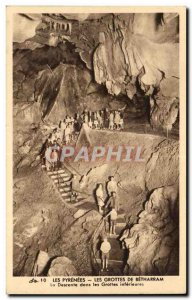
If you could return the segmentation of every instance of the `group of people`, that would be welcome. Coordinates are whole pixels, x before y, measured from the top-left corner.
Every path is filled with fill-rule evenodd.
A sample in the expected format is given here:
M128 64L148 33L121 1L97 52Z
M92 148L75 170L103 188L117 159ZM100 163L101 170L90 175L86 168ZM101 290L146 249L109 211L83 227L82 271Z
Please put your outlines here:
M77 122L77 117L75 118L68 116L66 116L64 120L59 122L59 123L57 127L53 129L52 133L50 133L44 145L44 151L42 151L43 165L46 165L45 166L48 171L52 171L60 167L60 159L62 151L62 148L67 144L71 143L71 142L76 140L80 130L80 125L78 121Z
M118 185L116 181L115 180L114 176L111 176L106 184L107 195L107 199L105 201L104 194L104 189L103 184L99 184L96 190L96 198L99 211L102 215L104 220L105 220L105 231L107 231L106 224L109 223L109 235L115 235L116 233L116 225L118 214L119 209L118 190ZM101 261L101 271L108 271L108 266L109 256L111 248L111 245L109 241L108 242L107 234L105 234L100 245Z
M80 114L76 113L74 117L67 115L64 119L59 122L58 128L55 129L52 134L51 133L49 139L52 143L56 139L57 141L58 137L62 142L65 142L65 144L69 144L70 142L75 140L79 133L83 123L87 124L89 128L96 129L124 130L123 112L119 110L110 110L107 108L95 111L94 112L86 109Z
M62 148L63 146L60 138L56 139L52 142L49 141L49 138L45 145L44 149L42 153L42 165L45 166L46 170L49 171L53 171L59 168L61 163L60 162L60 157L62 152Z
M80 131L81 127L82 124L79 123L79 119L78 114L74 117L71 116L71 117L67 115L64 119L60 121L58 125L49 136L48 139L48 143L53 143L59 139L64 145L69 143L75 141Z
M110 225L109 229L109 233L111 234L115 234L115 228L117 217L117 216L119 209L119 201L117 195L118 186L116 181L115 180L114 176L111 176L108 181L106 185L107 193L107 199L104 198L104 191L103 184L98 184L95 195L96 195L96 199L100 215L101 213L106 221L109 217L109 225Z
M67 115L64 119L60 121L58 125L49 135L46 141L43 156L44 163L47 169L47 170L54 169L59 166L60 162L60 157L63 146L70 144L76 141L79 133L83 124L86 124L89 128L96 129L101 129L120 130L124 129L123 113L119 110L110 110L106 108L98 111L91 112L93 111L84 110L82 114L77 113L74 117Z
M83 123L85 123L89 128L94 129L101 129L118 130L122 130L124 129L124 125L123 112L120 110L110 110L107 108L104 109L95 111L91 111L86 109L80 114L76 113L74 117L71 116L71 117L67 115L64 119L60 121L58 132L61 139L63 141L67 144L75 140L81 128Z
M85 110L80 117L84 124L85 122L90 128L95 129L100 129L119 130L123 130L124 128L124 124L123 115L122 111L118 110L110 110L107 108L100 110L92 112L92 111Z

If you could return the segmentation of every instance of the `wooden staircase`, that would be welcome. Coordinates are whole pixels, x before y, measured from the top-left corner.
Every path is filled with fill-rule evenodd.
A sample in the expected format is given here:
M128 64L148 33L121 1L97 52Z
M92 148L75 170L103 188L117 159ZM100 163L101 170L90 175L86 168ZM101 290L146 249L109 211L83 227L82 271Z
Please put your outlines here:
M72 201L71 195L72 193L71 180L72 182L72 174L65 168L60 168L59 170L53 171L47 171L47 173L53 184L58 191L61 197L61 201L69 206L79 209L83 209L88 210L92 208L95 208L95 203L91 202L89 200L87 195L79 193L78 194L76 201Z

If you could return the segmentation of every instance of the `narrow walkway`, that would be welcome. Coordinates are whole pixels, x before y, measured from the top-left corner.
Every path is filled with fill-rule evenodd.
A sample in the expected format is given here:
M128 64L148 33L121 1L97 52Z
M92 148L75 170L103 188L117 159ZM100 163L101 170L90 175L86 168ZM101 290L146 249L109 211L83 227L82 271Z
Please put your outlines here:
M127 250L122 249L122 246L120 241L119 240L119 236L120 238L122 232L125 228L127 224L123 221L123 220L125 216L124 214L120 214L118 217L116 225L116 234L110 235L109 232L109 223L107 223L106 229L105 227L105 231L107 234L108 240L111 245L111 249L109 255L108 267L108 271L102 271L98 270L98 266L101 267L101 254L99 249L100 247L97 248L97 252L95 254L96 259L95 264L96 264L95 269L97 269L99 274L100 275L104 276L113 275L121 275L123 274L123 270L126 262L126 258ZM98 241L99 247L101 242L102 241Z

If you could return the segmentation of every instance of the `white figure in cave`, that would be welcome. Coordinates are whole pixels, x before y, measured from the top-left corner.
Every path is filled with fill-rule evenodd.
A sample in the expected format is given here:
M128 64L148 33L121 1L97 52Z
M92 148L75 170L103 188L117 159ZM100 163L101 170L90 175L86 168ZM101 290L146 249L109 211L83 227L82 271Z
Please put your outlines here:
M112 235L114 234L115 236L116 232L116 228L117 216L117 212L114 206L110 211L105 217L106 220L109 216L110 227L109 225L109 234Z
M89 121L92 117L92 113L89 109L88 114Z
M114 178L114 176L111 176L108 182L107 183L107 192L110 197L114 191L117 195L117 190L118 188L117 183Z
M45 152L45 163L47 171L49 171L51 167L51 155L52 149L49 145L49 148L48 146Z
M66 128L65 118L64 120L60 122L60 127L63 132Z
M89 120L88 115L89 114L85 113L84 118L84 123L88 124Z
M120 120L121 120L120 116L120 112L116 111L115 110L114 121L114 125L116 130L119 130L120 128Z
M119 126L120 126L120 130L123 130L124 128L124 121L122 116L120 119Z
M98 206L99 212L102 216L103 215L103 211L105 203L104 200L104 196L103 185L101 184L99 184L96 190L96 198Z
M99 111L97 111L96 114L98 122L98 125L100 129L103 127L103 120L101 116Z
M52 149L51 156L50 154L51 160L51 161L53 169L54 171L57 167L58 161L58 153L56 149Z
M69 123L68 124L66 127L65 132L64 130L64 135L65 143L68 144L70 143L71 129Z
M97 119L97 115L98 114L94 113L94 119L93 124L94 122L94 128L97 129L98 129L99 125L98 118Z
M109 130L113 130L114 128L114 113L112 112L110 112L109 119Z
M101 252L101 259L102 263L101 267L102 267L101 271L105 271L104 270L108 271L108 267L109 255L111 249L111 245L108 240L106 236L105 236L102 243L101 244L100 250Z
M93 123L91 117L89 117L88 127L89 126L91 128L93 128Z

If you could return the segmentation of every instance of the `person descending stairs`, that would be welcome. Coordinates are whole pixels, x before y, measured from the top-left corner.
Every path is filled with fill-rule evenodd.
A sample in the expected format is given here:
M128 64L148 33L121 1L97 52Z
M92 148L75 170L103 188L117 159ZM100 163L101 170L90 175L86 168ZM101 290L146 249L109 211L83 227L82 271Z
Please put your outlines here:
M108 267L104 270L103 265L102 257L105 257L102 253L101 245L102 245L103 240L102 236L101 238L97 240L98 245L96 248L97 250L95 254L96 260L96 265L95 269L98 274L103 276L107 275L123 275L123 270L126 263L127 253L127 249L123 249L121 243L119 239L123 230L125 229L127 225L125 221L124 220L125 215L123 214L119 214L117 218L116 226L115 230L115 234L113 234L109 233L110 229L109 231L110 226L108 222L105 222L104 230L103 235L107 240L109 243L111 247L107 256L108 260ZM98 266L101 266L100 270L99 271Z

